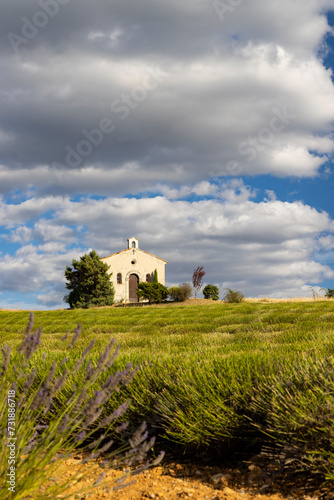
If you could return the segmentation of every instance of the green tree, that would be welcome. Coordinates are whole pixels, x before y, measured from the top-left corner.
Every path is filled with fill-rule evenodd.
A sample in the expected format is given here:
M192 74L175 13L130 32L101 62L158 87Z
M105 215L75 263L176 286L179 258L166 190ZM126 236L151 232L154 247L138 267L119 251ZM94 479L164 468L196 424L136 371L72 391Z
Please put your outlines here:
M137 295L140 301L142 299L147 300L151 303L160 303L166 300L168 296L168 288L160 283L154 283L140 282L137 289Z
M81 256L79 260L72 259L72 267L67 266L65 272L65 277L67 281L66 287L71 292L64 297L64 301L69 304L71 308L87 308L97 306L113 305L115 291L112 283L110 280L110 276L107 272L110 267L105 263L101 261L99 256L94 249L88 254Z
M326 289L324 290L326 290L325 297L328 298L334 298L334 289L328 289L330 288Z
M208 284L208 285L205 286L203 290L203 295L205 299L209 299L211 298L214 300L218 300L219 298L219 289L217 286Z
M153 279L152 283L154 284L158 283L158 276L157 269L155 269L153 275Z

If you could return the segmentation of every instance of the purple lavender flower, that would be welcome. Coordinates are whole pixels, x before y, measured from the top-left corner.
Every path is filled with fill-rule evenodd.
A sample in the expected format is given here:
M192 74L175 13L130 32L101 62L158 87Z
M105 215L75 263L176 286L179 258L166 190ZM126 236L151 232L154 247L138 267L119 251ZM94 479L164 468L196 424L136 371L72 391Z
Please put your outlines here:
M63 419L59 426L58 427L58 433L60 434L68 427L70 420L70 418L68 414L66 414Z
M96 481L95 480L94 486L98 486L101 483L105 476L105 472L104 471Z
M82 442L86 436L88 434L84 431L82 431L75 437L75 441L78 442Z
M37 349L41 341L41 337L42 329L40 328L35 331L34 335L30 335L34 322L34 315L31 311L28 324L25 331L25 337L23 341L19 347L18 346L17 352L21 353L27 358L25 359L30 359L33 354Z
M70 350L72 348L73 348L79 337L81 333L82 327L81 323L80 325L79 323L77 328L78 329L76 329L71 341L69 345Z
M7 370L9 364L11 353L11 347L9 346L4 346L6 347L2 348L1 349L3 356L3 364L1 370L0 375L4 375Z

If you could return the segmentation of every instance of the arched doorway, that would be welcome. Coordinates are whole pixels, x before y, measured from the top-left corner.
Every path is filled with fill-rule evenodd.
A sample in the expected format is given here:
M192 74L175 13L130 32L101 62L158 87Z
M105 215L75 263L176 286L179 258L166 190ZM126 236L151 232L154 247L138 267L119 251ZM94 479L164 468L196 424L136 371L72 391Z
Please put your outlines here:
M139 283L139 279L138 275L134 274L131 274L129 278L129 301L132 302L138 302L138 298L136 292Z

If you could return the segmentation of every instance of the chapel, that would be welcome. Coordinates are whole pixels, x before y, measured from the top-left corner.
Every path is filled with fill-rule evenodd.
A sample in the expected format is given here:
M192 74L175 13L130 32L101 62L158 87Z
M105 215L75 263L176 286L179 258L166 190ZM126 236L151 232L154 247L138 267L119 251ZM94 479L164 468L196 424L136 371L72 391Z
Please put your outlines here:
M139 248L139 240L134 237L128 239L128 248L108 256L102 258L101 260L110 266L108 271L111 275L110 278L113 283L115 291L115 302L138 302L136 291L140 281L152 282L155 269L157 270L158 278L159 283L165 285L165 266L168 262L167 261L140 249Z

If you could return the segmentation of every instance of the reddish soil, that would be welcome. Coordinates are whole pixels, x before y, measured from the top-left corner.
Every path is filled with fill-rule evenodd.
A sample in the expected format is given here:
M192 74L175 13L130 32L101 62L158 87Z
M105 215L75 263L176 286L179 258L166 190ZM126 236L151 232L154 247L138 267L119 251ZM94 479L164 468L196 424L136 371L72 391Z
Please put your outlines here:
M163 461L159 466L144 472L135 477L135 483L116 491L112 490L115 480L125 473L111 469L104 469L106 475L104 479L110 482L109 490L102 484L95 487L93 491L79 492L78 486L67 489L67 495L71 492L71 500L102 500L106 499L123 500L139 500L150 499L171 500L188 499L211 500L285 500L289 499L308 500L334 500L333 485L328 484L308 485L310 477L305 476L292 480L282 475L274 480L260 466L250 463L243 470L222 468L217 466L202 466ZM87 488L93 484L101 474L101 469L96 463L91 467L81 463L80 456L63 462L62 477L68 480L80 471L88 474L80 483L80 488Z

